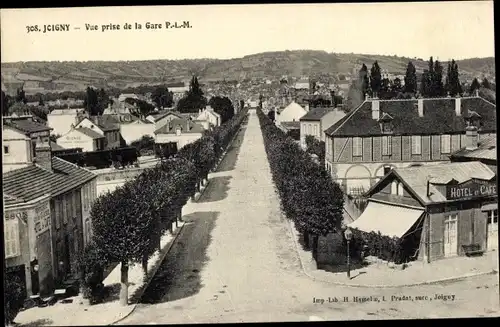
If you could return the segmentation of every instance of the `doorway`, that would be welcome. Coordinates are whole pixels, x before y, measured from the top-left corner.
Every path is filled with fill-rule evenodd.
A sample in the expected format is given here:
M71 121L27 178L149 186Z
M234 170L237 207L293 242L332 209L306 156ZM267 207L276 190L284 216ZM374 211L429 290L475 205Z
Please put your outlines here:
M458 223L457 225L458 218L458 214L452 214L447 216L444 222L445 226L444 231L444 253L445 257L453 256L457 255L458 244L457 241L457 235Z
M487 249L489 250L498 249L498 209L493 209L495 210L489 210L485 212L487 216Z

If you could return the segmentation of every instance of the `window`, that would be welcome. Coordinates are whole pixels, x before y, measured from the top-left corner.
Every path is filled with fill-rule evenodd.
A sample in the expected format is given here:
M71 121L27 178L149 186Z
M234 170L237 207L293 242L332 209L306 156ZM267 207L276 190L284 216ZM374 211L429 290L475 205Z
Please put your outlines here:
M393 181L391 184L391 194L395 195L399 195L402 196L403 194L403 184L397 181Z
M19 223L18 218L4 220L4 236L5 254L5 258L9 258L16 257L21 255L20 250L19 227Z
M488 231L491 231L498 230L498 210L496 209L488 211L487 212L487 219Z
M382 155L389 156L392 154L392 140L391 136L383 136L382 139Z
M451 151L451 135L441 135L441 153L444 154L449 154Z
M317 125L314 125L313 128L313 132L314 136L318 136L318 134Z
M68 209L67 214L73 220L74 220L74 216L73 201L73 193L70 193L67 198L67 205Z
M355 137L352 139L353 145L353 156L362 156L362 138L360 137Z
M54 201L56 224L56 229L59 229L61 220L62 209L60 200L57 197Z
M181 135L181 130L179 126L177 129L176 127L176 135L179 136Z
M308 124L308 129L307 134L310 134L308 135L312 134L312 129L311 124Z
M83 195L83 207L84 211L87 211L88 195L88 188L86 184L85 187L84 185L82 189Z
M421 153L421 136L419 135L415 135L411 137L411 154L418 155L422 154Z
M4 154L9 154L9 146L5 146L3 147L4 151Z
M382 125L382 132L385 133L392 133L392 128L391 123L387 122L383 122Z

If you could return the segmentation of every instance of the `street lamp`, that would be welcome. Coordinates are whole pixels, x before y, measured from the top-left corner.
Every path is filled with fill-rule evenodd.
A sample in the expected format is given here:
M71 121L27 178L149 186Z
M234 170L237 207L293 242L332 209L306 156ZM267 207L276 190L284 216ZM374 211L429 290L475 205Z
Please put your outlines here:
M347 241L347 276L349 280L350 278L350 242L352 238L352 232L348 226L344 232L345 237Z

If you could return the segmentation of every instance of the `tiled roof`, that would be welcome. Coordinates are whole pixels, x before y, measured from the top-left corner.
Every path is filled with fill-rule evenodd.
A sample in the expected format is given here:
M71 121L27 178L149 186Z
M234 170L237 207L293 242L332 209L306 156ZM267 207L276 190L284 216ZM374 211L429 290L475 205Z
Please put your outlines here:
M471 158L481 160L481 159L492 160L497 160L496 145L496 137L490 137L483 140L478 144L478 148L474 150L467 150L464 148L452 154L451 157L452 159L457 158Z
M288 130L296 129L300 129L300 121L295 121L291 122L282 122L280 123L282 127Z
M10 126L19 130L26 133L34 133L38 132L49 131L53 129L43 124L27 119L18 119L8 120L4 119L3 121L6 126Z
M3 188L5 204L10 205L29 201L49 193L54 197L67 192L91 180L97 176L93 173L85 169L61 159L57 157L52 157L52 172L35 165L7 172L3 174Z
M380 116L386 113L393 117L392 123L394 127L394 135L434 134L451 133L461 133L465 131L466 124L464 118L469 112L474 111L478 113L482 118L482 131L496 131L496 106L489 102L479 97L471 97L467 98L461 98L461 116L457 116L455 112L455 98L424 99L423 104L423 117L418 116L417 103L417 99L405 100L407 99L395 100L378 100L379 104ZM372 119L372 101L366 101L331 127L326 130L327 135L334 136L358 136L381 135L380 123L376 120Z
M301 117L299 121L320 121L322 117L326 115L326 114L335 110L334 108L328 107L323 107L319 108L311 108L308 113Z
M446 184L452 180L455 180L460 183L475 178L475 179L490 180L495 177L495 173L483 163L476 161L470 162L448 163L433 165L425 165L416 167L402 168L396 168L390 172L387 176L394 174L404 181L419 198L426 203L442 202L446 201L446 194L442 194L433 184ZM430 191L430 196L427 196L427 181L430 181L429 189Z
M80 128L76 128L76 130L92 138L93 139L97 139L104 138L104 136L89 128L85 127L78 127Z
M157 121L171 114L172 114L177 117L180 118L182 117L181 113L180 113L176 111L170 110L166 110L168 111L159 112L155 114L152 114L149 116L153 117L154 121Z
M100 116L97 116L97 125L104 131L120 130L119 129L119 120L112 115L104 115Z
M204 127L194 122L184 118L179 119L173 119L168 123L158 129L153 133L158 134L176 134L176 129L179 125L181 128L181 133L204 133ZM189 125L189 132L187 129Z

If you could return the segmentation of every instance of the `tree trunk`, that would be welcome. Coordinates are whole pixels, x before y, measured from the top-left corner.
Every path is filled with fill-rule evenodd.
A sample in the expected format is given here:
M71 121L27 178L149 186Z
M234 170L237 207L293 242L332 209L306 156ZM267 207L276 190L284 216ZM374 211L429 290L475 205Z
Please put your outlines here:
M182 222L183 221L182 218L182 207L179 208L179 214L178 212L179 217L179 221Z
M173 224L174 223L170 222L169 231L170 229L170 234L173 235Z
M305 246L306 249L310 249L310 236L309 232L304 232L303 234L303 238Z
M142 258L142 268L145 276L147 276L148 272L148 258L146 254L144 254Z
M128 262L126 261L122 261L121 264L121 276L120 299L120 303L123 307L128 305Z

